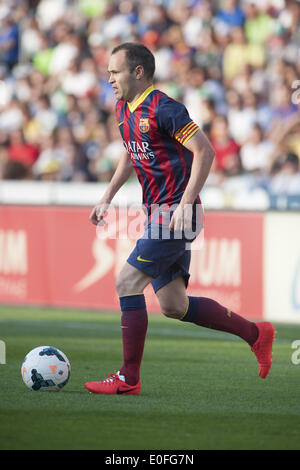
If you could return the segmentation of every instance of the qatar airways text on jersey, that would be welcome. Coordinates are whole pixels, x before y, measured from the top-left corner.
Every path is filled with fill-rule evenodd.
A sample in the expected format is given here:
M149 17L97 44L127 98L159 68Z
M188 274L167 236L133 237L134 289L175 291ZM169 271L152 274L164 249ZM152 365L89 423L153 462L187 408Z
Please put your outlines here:
M155 153L151 151L150 147L149 142L142 141L141 146L138 142L134 141L126 141L128 142L123 141L125 147L132 160L147 160L154 159L155 157Z

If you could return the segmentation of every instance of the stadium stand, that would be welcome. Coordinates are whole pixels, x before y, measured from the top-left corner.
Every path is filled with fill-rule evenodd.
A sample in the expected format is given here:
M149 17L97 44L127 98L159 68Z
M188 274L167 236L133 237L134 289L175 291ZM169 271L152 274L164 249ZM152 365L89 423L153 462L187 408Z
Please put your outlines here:
M224 207L224 193L232 197L231 208L264 209L277 206L277 199L283 196L292 201L295 209L300 207L299 135L300 123L300 2L295 0L223 0L217 1L195 0L120 0L1 0L0 8L0 179L66 182L109 182L123 146L115 121L112 89L107 82L107 62L111 49L123 41L141 41L152 50L156 59L155 86L186 105L193 120L205 130L216 151L216 158L203 195L213 205Z

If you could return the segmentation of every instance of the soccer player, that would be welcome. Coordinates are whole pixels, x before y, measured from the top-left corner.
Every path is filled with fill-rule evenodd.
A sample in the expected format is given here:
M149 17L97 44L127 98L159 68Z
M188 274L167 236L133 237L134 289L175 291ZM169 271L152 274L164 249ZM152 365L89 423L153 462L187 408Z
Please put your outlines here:
M247 320L211 299L202 297L189 297L186 292L189 276L190 253L189 244L201 230L201 204L199 194L208 176L215 153L204 133L191 119L184 105L172 99L153 87L155 63L152 53L143 45L134 43L123 43L112 51L108 66L109 82L112 86L117 100L116 116L126 151L121 157L113 177L103 197L91 212L90 219L94 225L105 225L105 213L114 196L129 177L134 167L143 191L143 202L149 213L145 234L138 241L118 277L116 287L120 299L123 352L123 362L119 371L102 380L84 384L88 391L100 394L139 394L141 389L140 372L148 321L144 292L145 287L151 282L157 297L163 314L170 318L237 335L248 343L258 360L260 377L265 378L270 371L272 359L272 345L275 333L273 325L268 322L255 323Z

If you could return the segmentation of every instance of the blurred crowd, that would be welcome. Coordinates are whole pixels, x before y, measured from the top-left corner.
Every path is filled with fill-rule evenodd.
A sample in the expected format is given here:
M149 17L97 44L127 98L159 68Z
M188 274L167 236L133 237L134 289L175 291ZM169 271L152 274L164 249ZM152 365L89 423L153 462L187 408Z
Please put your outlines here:
M300 138L300 1L294 0L77 0L0 0L0 179L28 179L58 181L110 181L123 147L114 114L115 102L111 87L107 82L107 64L111 49L125 40L142 42L153 51L156 61L155 86L185 104L193 120L206 132L216 151L216 156L208 182L214 188L237 184L250 188L263 188L273 194L300 194Z

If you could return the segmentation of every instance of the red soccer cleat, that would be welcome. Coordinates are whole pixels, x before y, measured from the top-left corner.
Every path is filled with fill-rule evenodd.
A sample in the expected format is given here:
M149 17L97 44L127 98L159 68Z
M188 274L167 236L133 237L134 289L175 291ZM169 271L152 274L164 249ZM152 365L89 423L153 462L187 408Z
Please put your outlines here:
M130 394L139 395L141 388L141 384L140 380L136 385L133 386L126 383L123 376L120 376L118 372L114 374L110 374L107 379L101 381L95 382L86 382L85 387L89 392L99 394L124 394L128 395Z
M257 340L252 347L251 350L256 355L259 365L259 374L261 378L266 378L269 373L271 367L272 361L272 345L275 338L275 329L272 323L268 322L260 322L255 324L259 331L259 335Z

